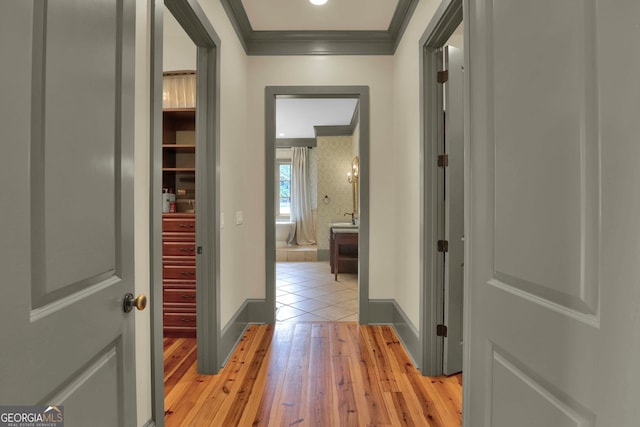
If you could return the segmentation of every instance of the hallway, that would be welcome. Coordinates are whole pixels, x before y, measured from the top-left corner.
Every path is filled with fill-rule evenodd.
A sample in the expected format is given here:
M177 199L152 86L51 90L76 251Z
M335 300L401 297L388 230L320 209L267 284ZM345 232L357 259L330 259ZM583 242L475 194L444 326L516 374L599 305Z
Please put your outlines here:
M250 325L227 364L217 375L209 376L196 374L195 339L165 339L165 416L167 426L287 426L291 425L346 426L374 425L379 426L459 426L461 422L461 376L432 378L423 376L415 369L390 326L359 326L354 323L285 323L275 325Z

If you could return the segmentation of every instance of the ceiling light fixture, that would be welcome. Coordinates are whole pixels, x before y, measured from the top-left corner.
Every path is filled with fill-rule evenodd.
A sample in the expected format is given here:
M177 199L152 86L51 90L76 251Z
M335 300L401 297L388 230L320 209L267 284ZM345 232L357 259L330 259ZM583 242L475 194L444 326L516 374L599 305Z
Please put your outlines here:
M310 2L311 3L315 5L325 5L323 4L327 3L327 0L309 0Z

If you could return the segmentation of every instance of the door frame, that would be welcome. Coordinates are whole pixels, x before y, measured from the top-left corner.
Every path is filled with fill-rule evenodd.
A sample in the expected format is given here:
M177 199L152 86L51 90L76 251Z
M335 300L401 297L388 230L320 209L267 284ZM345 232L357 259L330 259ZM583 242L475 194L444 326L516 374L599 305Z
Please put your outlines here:
M442 375L443 345L443 338L437 336L436 326L444 316L444 293L440 283L444 273L436 243L441 228L440 196L437 160L440 147L440 138L443 134L442 106L442 95L437 82L437 72L442 66L442 56L437 54L463 20L463 0L442 0L419 42L420 56L420 158L421 162L420 175L421 190L420 195L420 282L420 336L422 361L421 368L422 375L435 376ZM468 49L465 44L465 63ZM466 160L466 136L465 138L465 164Z
M265 244L265 275L266 279L265 304L267 311L264 315L266 323L275 323L275 266L276 262L275 219L275 180L276 118L276 96L283 96L294 98L358 98L360 128L359 151L360 164L359 187L359 242L358 299L359 303L358 316L359 324L368 324L370 316L369 299L369 233L370 223L369 200L369 172L370 109L369 86L266 86L265 91Z
M197 257L196 289L197 301L197 350L198 372L204 374L216 374L223 363L219 353L220 328L219 313L220 273L220 118L220 40L197 0L153 0L150 5L150 116L151 122L150 165L150 268L151 334L152 414L156 427L164 426L164 377L162 291L162 147L163 17L165 5L197 47L196 102L196 193L198 202L196 206L196 246L203 251Z

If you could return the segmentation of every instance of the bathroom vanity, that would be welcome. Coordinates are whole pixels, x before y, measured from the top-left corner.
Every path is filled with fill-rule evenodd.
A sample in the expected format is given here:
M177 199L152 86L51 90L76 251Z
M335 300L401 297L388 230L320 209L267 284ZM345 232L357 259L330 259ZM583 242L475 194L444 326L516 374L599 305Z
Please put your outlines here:
M331 225L330 232L330 261L331 271L335 276L336 281L339 273L345 273L358 274L358 242L359 230L357 226L346 223L339 223Z

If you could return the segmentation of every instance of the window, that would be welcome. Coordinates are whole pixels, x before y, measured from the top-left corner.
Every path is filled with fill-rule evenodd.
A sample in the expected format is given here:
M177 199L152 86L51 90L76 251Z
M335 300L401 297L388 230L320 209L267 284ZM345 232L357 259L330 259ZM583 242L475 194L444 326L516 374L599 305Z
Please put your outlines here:
M281 161L279 160L276 165L277 166L276 171L276 218L290 218L291 194L291 163L288 161Z

